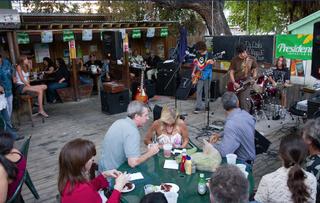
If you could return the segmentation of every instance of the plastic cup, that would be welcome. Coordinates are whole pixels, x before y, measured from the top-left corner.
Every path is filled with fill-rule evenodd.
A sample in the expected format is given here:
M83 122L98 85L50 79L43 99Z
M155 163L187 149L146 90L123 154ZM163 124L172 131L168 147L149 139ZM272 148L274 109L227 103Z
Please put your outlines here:
M245 178L248 178L248 175L249 173L245 171L244 174Z
M237 155L235 154L227 154L226 156L227 162L228 164L232 164L235 165L236 163Z
M171 157L172 144L165 144L164 143L163 148L164 157L167 158Z
M144 190L145 194L146 195L150 193L154 192L154 186L150 184L148 184L144 186Z
M177 203L178 196L179 196L177 192L166 192L164 193L166 198L168 202L169 203Z
M246 165L244 164L236 164L237 166L243 173L246 172Z

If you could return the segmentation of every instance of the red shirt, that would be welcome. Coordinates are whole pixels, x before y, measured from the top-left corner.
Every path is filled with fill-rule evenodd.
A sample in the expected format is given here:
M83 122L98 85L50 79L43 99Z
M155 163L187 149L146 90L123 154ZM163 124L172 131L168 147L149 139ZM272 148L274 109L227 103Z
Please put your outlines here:
M101 197L97 191L100 189L106 188L110 185L109 184L103 175L99 175L99 176L89 182L76 184L72 191L73 192L67 193L67 192L71 184L67 183L65 188L61 197L61 202L64 203L95 203L101 203L102 201ZM108 200L107 203L119 203L120 201L121 193L117 190L113 190L112 194Z

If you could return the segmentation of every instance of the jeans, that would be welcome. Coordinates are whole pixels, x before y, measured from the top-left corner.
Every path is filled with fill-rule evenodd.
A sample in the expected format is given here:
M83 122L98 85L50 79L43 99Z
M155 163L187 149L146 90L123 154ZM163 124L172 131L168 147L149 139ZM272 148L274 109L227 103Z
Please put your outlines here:
M93 84L93 80L89 78L84 76L80 76L79 79L80 77L80 84Z
M207 79L208 80L199 80L197 84L196 99L196 104L195 108L201 110L205 110L205 107L207 107L207 105L209 98L209 87L211 80ZM203 89L204 88L205 99L205 103L202 101L202 97Z
M4 131L6 131L10 133L13 137L13 139L16 139L17 138L17 134L16 133L14 129L13 131L13 129L10 118L9 119L9 115L7 109L3 109L0 111L2 119L4 123Z
M6 97L7 103L7 109L10 120L11 118L13 106L13 95L11 94L10 96Z
M59 83L56 82L48 84L47 95L47 100L48 102L52 102L58 98L58 93L57 95L56 89L59 89L64 88L68 86L68 83L66 82Z

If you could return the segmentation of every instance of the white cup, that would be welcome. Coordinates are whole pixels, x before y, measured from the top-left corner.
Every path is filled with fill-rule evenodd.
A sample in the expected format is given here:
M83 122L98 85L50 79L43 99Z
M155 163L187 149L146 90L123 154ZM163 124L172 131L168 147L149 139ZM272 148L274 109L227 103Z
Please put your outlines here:
M227 154L226 156L227 162L228 164L232 164L235 165L236 163L237 155L235 154Z
M237 166L243 173L246 172L246 165L244 164L236 164Z
M178 196L179 196L177 192L166 192L164 193L166 198L168 202L169 203L177 203Z
M173 146L171 145L173 144L164 144L163 146L163 150L164 156L165 158L169 158L171 155L171 151Z
M243 171L245 178L248 178L248 175L249 173L245 171L244 173Z
M154 186L150 184L148 184L144 186L144 190L145 194L146 195L150 193L154 192Z

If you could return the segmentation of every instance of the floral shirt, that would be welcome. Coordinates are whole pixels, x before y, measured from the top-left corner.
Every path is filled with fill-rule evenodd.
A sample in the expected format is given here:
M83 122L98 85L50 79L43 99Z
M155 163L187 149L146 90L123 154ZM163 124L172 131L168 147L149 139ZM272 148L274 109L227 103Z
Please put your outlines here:
M318 154L315 155L312 155L306 158L306 160L305 167L307 171L311 173L316 177L317 181L317 198L316 196L317 202L320 202L320 182L319 184L320 178L320 155Z
M13 70L11 64L8 60L3 58L2 61L2 63L0 65L0 85L4 88L5 92L5 96L8 97L12 95L12 76Z

